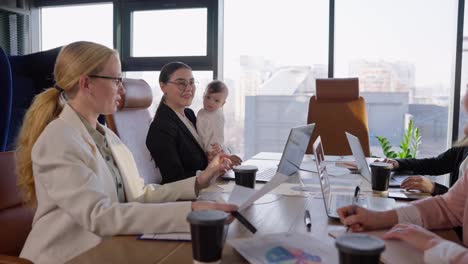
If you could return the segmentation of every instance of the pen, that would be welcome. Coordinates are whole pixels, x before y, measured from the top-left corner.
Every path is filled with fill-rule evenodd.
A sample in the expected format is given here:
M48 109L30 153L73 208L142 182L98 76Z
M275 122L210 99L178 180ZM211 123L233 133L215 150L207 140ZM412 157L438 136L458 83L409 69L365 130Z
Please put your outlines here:
M231 214L240 222L251 232L254 234L255 234L257 230L256 229L248 220L237 211L232 211Z
M355 210L358 200L358 196L360 191L360 187L358 186L356 186L352 203L352 207L353 206L349 212L348 216L353 215L355 214ZM348 226L346 230L346 232L348 232L351 226Z
M312 228L311 227L311 218L309 210L305 210L304 219L305 224L308 229Z

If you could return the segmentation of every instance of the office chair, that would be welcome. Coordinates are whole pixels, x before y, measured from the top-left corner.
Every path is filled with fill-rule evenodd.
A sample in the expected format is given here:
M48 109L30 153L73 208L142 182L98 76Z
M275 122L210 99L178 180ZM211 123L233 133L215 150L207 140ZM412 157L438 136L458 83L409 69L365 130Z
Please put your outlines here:
M53 49L21 56L9 56L8 59L10 64L11 74L12 96L11 111L11 115L7 140L6 146L6 150L13 150L15 141L23 120L24 114L31 104L34 96L41 92L45 89L54 86L54 81L53 72L56 58L61 48L61 47ZM0 97L4 96L2 91L2 93Z
M144 80L130 79L123 79L123 85L126 91L119 104L118 111L111 115L105 117L107 126L119 136L132 153L138 168L139 173L144 179L146 183L161 183L161 176L149 151L146 146L145 141L154 113L150 113L148 108L152 103L153 98L151 88Z
M20 56L6 56L6 62L9 63L11 90L9 95L7 87L3 85L2 76L7 76L3 69L7 69L5 61L5 57L0 56L0 69L2 69L0 77L0 103L0 110L6 109L0 115L0 150L3 151L13 150L16 138L23 121L24 114L30 106L34 97L45 89L53 86L55 82L53 74L56 59L62 47L49 50ZM7 118L8 104L3 104L3 101L8 101L8 95L11 102L9 106L10 115L8 125L3 124ZM6 137L5 147L2 148L2 137ZM98 120L102 124L104 124L104 117L100 116Z
M15 170L15 161L14 152L0 152L0 182L0 225L2 229L2 234L0 237L0 263L32 263L27 260L19 258L18 257L29 233L31 229L34 213L34 209L28 207L24 205L19 191L16 185L17 177Z
M353 155L346 138L345 132L349 132L359 138L365 154L368 158L370 155L369 136L367 116L365 100L359 96L359 83L358 78L345 78L341 79L316 79L316 95L310 97L307 124L316 123L315 129L307 149L307 153L312 153L312 145L316 138L320 135L323 143L324 152L328 155Z
M0 152L6 151L10 121L11 116L12 94L11 72L10 65L8 57L4 51L0 47Z

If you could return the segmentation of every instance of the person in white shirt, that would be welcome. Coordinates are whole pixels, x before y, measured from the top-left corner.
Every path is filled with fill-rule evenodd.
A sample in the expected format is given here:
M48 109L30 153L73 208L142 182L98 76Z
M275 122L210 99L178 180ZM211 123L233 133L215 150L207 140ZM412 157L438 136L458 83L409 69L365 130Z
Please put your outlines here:
M214 158L198 175L164 185L146 184L140 176L132 154L118 136L97 121L99 114L109 115L117 112L117 107L125 92L122 82L121 63L117 52L97 43L78 41L63 47L56 60L54 72L55 86L37 95L26 113L17 141L16 155L17 183L24 197L23 202L36 209L31 231L19 256L38 264L64 263L97 245L107 238L116 235L134 235L148 233L190 232L190 226L185 218L193 210L215 209L228 212L238 209L235 205L195 200L200 190L208 187L213 180L228 169L231 162L221 155Z
M222 106L223 107L226 102L229 92L225 83L218 80L214 80L207 85L203 97L203 108L198 111L197 118L197 130L202 142L202 146L209 160L219 152L230 153L224 143L224 126L225 120ZM233 164L239 164L242 160L238 157L231 154L230 158Z

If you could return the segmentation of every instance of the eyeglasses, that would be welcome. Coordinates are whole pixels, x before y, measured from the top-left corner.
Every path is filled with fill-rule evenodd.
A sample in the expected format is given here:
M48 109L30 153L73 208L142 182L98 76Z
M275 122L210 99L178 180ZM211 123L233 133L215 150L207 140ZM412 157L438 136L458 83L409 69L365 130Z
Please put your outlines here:
M107 79L115 81L116 85L122 85L123 78L121 77L102 76L98 75L87 75L91 78L96 78Z
M194 80L187 81L185 80L179 80L174 82L173 81L169 81L166 83L171 83L176 84L178 88L181 92L186 90L189 86L195 89L198 84L198 82Z

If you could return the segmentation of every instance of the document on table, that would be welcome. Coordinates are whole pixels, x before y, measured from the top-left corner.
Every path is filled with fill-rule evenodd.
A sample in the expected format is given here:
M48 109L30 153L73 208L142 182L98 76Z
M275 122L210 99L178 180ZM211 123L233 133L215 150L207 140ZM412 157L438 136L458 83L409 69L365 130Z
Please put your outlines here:
M185 241L191 241L191 233L166 233L162 234L145 234L138 236L138 238L136 239L143 240L166 240Z
M401 264L424 264L424 258L423 253L405 242L396 240L384 240L385 244L385 249L381 256L381 261L386 264L392 264L396 263ZM360 232L360 233L372 235L381 238L389 230L379 230L381 231L376 231ZM330 232L329 231L330 236L335 238L342 235L346 232L343 226L342 229Z
M277 187L284 182L289 179L289 176L284 175L278 172L277 172L273 178L269 182L265 183L261 189L257 190L252 189L241 186L235 185L235 186L229 198L228 203L235 204L239 206L239 211L242 211L247 208L251 205L257 200L269 192Z
M289 233L282 233L270 234L263 236L257 236L249 238L229 240L226 242L234 248L250 263L338 263L338 254L337 250L334 246L325 244L321 241L311 236L298 233Z

